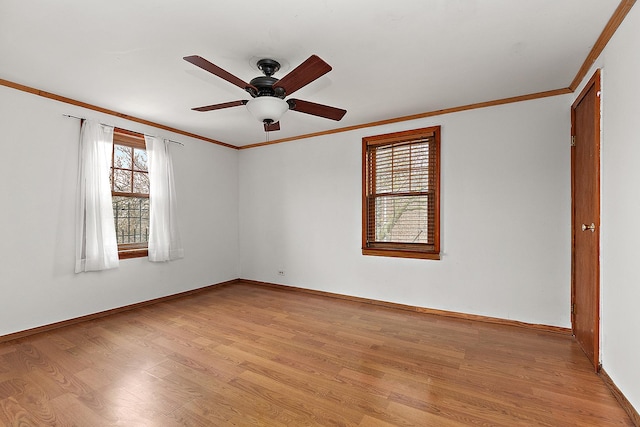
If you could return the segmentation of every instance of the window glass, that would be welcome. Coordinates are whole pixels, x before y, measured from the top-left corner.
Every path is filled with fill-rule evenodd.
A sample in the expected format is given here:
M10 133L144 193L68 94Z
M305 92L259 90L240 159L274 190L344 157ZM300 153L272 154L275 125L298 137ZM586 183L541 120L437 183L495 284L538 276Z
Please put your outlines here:
M148 160L143 136L119 129L115 129L114 134L114 142L112 163L110 176L112 188L112 198L115 226L120 258L146 256L149 234L149 191Z

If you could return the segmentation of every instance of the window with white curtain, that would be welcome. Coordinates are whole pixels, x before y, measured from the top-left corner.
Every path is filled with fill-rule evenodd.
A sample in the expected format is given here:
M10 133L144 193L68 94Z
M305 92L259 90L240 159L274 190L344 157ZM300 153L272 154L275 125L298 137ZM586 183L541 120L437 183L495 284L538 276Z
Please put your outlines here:
M173 169L168 140L111 127L84 119L81 130L77 220L76 272L108 269L118 267L118 259L149 256L149 261L162 262L183 258L183 252L177 220L177 199L174 185Z

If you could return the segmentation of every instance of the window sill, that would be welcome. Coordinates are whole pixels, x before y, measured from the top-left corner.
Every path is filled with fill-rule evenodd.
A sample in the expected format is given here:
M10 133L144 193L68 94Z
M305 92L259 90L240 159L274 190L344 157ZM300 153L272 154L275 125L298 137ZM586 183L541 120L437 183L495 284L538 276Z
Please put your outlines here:
M408 258L421 259L440 260L441 258L440 253L430 252L425 252L411 251L391 249L369 248L362 248L362 254L369 256L380 256L391 257Z
M135 248L137 249L120 250L118 253L119 259L127 259L143 257L147 257L148 255L148 249L146 248Z

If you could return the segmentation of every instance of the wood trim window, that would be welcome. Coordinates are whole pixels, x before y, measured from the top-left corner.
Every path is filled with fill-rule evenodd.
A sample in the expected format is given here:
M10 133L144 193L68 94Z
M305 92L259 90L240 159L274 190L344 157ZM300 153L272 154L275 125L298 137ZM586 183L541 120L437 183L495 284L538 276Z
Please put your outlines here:
M363 192L362 197L362 254L367 255L431 259L440 259L440 126L431 127L363 138L362 143Z
M149 189L148 162L144 135L121 129L114 129L112 160L110 172L114 217L118 245L119 259L148 256L149 218Z

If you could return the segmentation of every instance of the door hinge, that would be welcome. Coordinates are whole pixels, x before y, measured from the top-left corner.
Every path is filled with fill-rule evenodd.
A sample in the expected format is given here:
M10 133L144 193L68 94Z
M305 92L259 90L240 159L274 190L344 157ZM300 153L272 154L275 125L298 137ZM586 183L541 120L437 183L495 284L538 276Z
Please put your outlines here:
M575 315L575 303L572 303L571 306L571 314L574 315Z
M575 145L575 137L573 134L571 137L571 147L574 147Z

